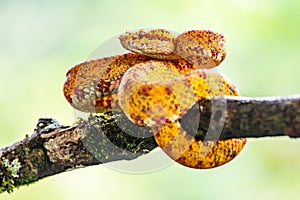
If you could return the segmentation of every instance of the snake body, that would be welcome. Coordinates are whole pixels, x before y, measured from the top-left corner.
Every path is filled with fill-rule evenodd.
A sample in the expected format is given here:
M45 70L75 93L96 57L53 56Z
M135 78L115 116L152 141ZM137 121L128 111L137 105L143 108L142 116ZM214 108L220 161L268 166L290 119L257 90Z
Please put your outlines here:
M118 86L122 77L127 70L137 64L153 60L151 57L133 53L128 53L126 54L101 58L81 63L74 66L67 73L63 89L64 95L69 103L76 109L85 112L103 112L108 111L118 106L116 94L118 90ZM170 60L168 64L175 66L179 73L183 74L196 69L193 65L189 63L184 59L180 59L176 60Z
M224 36L210 31L192 30L176 36L161 28L149 31L127 32L119 37L122 47L133 52L125 54L97 59L76 65L68 71L63 93L70 104L75 108L85 112L105 112L117 107L122 109L129 119L135 124L152 127L157 144L173 159L185 166L203 169L222 165L233 159L242 149L247 139L234 139L219 141L201 141L190 135L181 127L180 118L200 99L209 98L213 96L232 95L239 95L235 86L222 75L201 70L216 67L224 60L226 53Z

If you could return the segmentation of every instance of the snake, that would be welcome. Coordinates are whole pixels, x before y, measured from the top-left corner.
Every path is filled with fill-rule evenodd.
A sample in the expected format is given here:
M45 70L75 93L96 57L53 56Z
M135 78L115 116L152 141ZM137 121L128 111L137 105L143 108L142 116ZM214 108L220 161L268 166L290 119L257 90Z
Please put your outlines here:
M141 30L123 33L119 38L121 46L130 51L120 55L111 56L88 61L75 65L67 72L63 90L65 98L77 110L93 113L106 112L116 109L122 109L126 116L134 123L140 126L151 126L157 144L167 155L178 163L184 166L197 169L205 169L217 167L229 162L239 154L246 143L246 138L236 138L224 140L200 140L190 134L182 128L180 120L197 101L223 95L237 96L239 93L235 85L223 75L209 70L218 66L225 59L226 53L225 39L223 35L209 30L192 30L176 35L165 29L155 29L147 31Z

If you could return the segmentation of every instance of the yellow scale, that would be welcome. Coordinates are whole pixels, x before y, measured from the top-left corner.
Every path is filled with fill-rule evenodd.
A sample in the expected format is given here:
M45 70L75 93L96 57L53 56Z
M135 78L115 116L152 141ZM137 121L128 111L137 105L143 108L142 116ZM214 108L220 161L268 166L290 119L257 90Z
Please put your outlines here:
M162 29L157 29L149 31L140 30L132 33L128 32L120 36L120 41L123 47L132 53L102 58L82 63L75 66L68 71L64 89L64 94L69 103L75 108L84 112L105 112L119 106L132 122L141 126L151 126L157 143L165 153L177 162L185 166L201 169L217 167L228 162L238 155L246 143L246 138L211 141L200 141L189 135L181 128L180 119L198 100L215 96L229 95L234 96L240 95L234 85L219 74L201 70L208 69L218 66L224 59L226 55L225 40L222 35L206 30L194 30L182 33L176 37L166 30Z

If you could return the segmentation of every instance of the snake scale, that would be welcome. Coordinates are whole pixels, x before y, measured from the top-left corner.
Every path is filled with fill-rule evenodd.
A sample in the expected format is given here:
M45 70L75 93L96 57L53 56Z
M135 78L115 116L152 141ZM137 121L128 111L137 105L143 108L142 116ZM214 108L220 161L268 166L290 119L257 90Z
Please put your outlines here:
M220 34L206 30L194 30L185 32L177 36L164 29L156 29L148 31L140 30L134 32L127 32L119 37L121 45L131 53L101 58L77 64L68 71L63 90L67 100L74 108L84 112L106 112L116 108L122 109L128 118L134 123L141 126L150 126L154 134L155 140L165 153L178 163L191 168L203 169L216 167L227 163L239 154L246 142L246 138L211 141L201 141L190 135L181 127L180 119L198 100L225 95L237 96L239 94L235 86L221 74L212 72L206 69L217 67L226 57L225 38Z

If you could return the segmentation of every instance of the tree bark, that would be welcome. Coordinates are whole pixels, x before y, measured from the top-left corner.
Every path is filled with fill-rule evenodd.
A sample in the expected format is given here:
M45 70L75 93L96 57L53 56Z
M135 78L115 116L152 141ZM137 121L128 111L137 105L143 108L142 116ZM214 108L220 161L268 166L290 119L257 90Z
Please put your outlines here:
M10 146L0 149L0 193L5 191L10 192L15 188L32 183L45 177L54 175L70 169L75 169L79 167L95 165L120 160L131 160L148 153L157 147L157 146L150 127L144 127L138 126L129 121L123 112L111 112L95 114L91 114L89 118L85 120L80 120L73 126L63 126L58 124L55 120L50 118L40 119L32 135ZM215 97L209 100L202 100L196 103L180 120L181 126L189 134L193 135L200 140L220 140L233 138L279 136L288 136L294 138L300 137L300 94L295 96L285 97L252 98L242 97Z

